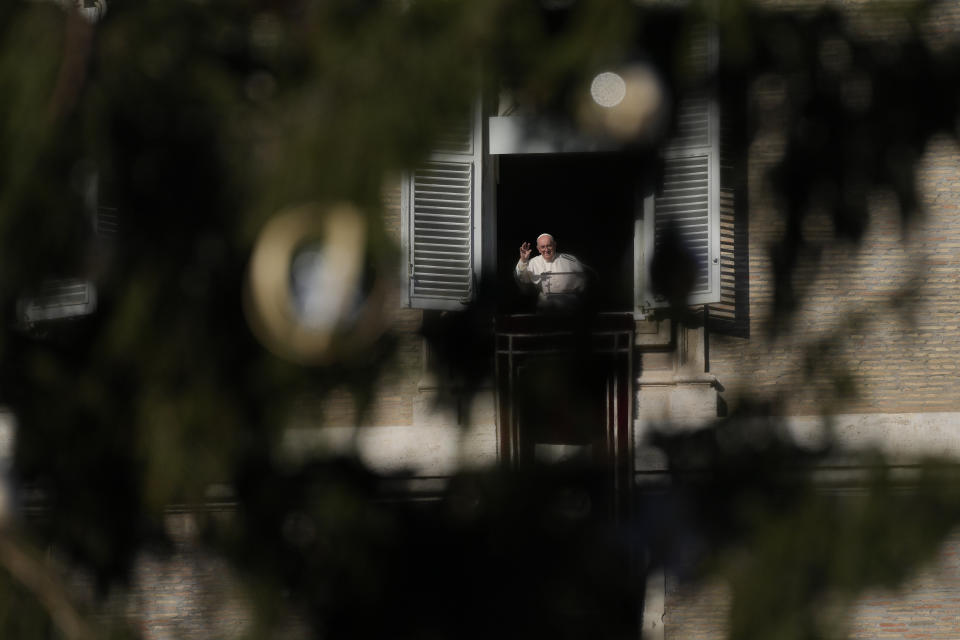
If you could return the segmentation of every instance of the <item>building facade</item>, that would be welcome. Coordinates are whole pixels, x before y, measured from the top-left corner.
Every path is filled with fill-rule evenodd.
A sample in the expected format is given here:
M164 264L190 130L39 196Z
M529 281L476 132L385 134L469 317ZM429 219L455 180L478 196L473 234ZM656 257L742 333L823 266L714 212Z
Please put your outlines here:
M450 478L466 470L551 465L586 459L606 467L603 514L630 521L643 501L677 480L669 451L657 443L708 431L749 409L751 418L780 426L799 450L817 451L829 435L835 446L812 475L819 490L864 495L865 452L879 453L887 467L910 469L926 458L960 456L960 402L954 388L960 339L960 176L960 153L954 136L933 137L921 151L916 189L923 213L905 221L896 198L880 189L870 195L869 225L857 241L835 241L835 220L813 206L801 232L809 252L789 273L796 309L777 315L779 251L787 218L767 177L783 156L789 95L777 77L739 88L732 104L702 90L695 71L687 93L678 90L677 109L642 111L647 128L667 127L655 144L627 145L610 130L585 132L516 107L509 97L477 103L465 126L453 128L424 165L384 191L385 224L404 252L401 271L389 309L395 356L365 405L344 386L316 402L305 398L284 439L292 463L348 452L376 472L396 476L403 497L431 499L443 493ZM193 514L170 510L170 536L183 545L172 559L143 558L122 608L148 638L230 636L249 631L245 610L219 560L192 556ZM960 536L946 535L936 556L896 590L879 586L850 603L848 627L854 637L960 637L960 568L956 560ZM645 638L722 638L730 631L732 587L724 576L705 581L687 580L682 563L648 565L640 634ZM518 245L546 231L595 270L590 322L537 315L512 282ZM690 53L694 69L710 72L720 46L707 36ZM930 37L951 43L960 23L955 9L930 24ZM655 96L663 89L634 67L618 75L626 88L634 80ZM888 42L884 25L856 26L857 2L850 2L851 32L866 28L871 39ZM474 377L447 365L461 353L472 358ZM843 48L823 53L827 69ZM667 113L677 116L675 129L661 123Z
M786 221L767 176L783 155L785 94L776 81L749 86L736 131L754 130L750 144L724 146L720 112L694 105L680 116L705 132L699 147L684 130L666 148L666 185L645 179L643 159L497 106L477 109L472 140L434 155L429 165L386 194L388 220L407 255L396 321L401 342L398 367L378 391L373 412L358 427L348 398L325 407L323 428L290 431L300 450L310 441L321 448L352 441L360 457L376 469L411 471L410 490L435 488L444 476L464 467L524 463L524 422L514 381L537 370L525 358L524 341L546 331L514 295L509 276L520 243L548 230L563 246L600 265L603 280L629 284L602 290L599 307L620 322L601 331L624 330L624 343L613 343L605 353L623 353L623 366L597 397L620 415L605 414L606 436L598 436L616 466L625 454L632 497L670 476L668 458L652 444L656 434L696 431L750 406L776 418L797 445L816 449L828 436L835 447L815 475L823 491L865 492L858 455L879 453L890 467L909 467L929 458L955 458L960 452L960 402L953 386L960 332L955 302L960 291L960 183L956 171L960 155L954 137L931 137L919 158L916 188L922 213L906 221L894 194L878 189L870 196L869 225L859 240L837 241L835 221L814 206L801 232L811 252L791 274L796 310L777 315L776 264ZM937 555L898 589L875 588L851 603L847 623L853 638L960 636L960 620L950 611L960 594L960 572L954 559L959 542L955 531L945 538ZM437 401L459 390L437 380L429 344L417 329L463 309L478 293L482 275L498 292L491 317L496 365L475 393L463 394L463 403ZM686 292L695 312L681 322L657 310L649 278L659 220L670 220L672 202L701 187L706 242L700 265L703 287ZM730 587L722 582L688 583L666 570L649 576L643 619L644 638L722 638L729 630ZM443 230L445 207L455 210L462 235L427 234L426 244L460 238L470 247L452 262L419 262L420 231ZM569 454L562 437L531 443L531 461ZM941 14L930 36L951 40L957 15ZM894 26L857 24L881 42ZM704 184L696 184L695 168L683 163L702 152ZM608 390L613 383L627 386L626 401ZM442 171L455 171L459 182L448 189ZM677 194L669 193L671 179L678 180Z

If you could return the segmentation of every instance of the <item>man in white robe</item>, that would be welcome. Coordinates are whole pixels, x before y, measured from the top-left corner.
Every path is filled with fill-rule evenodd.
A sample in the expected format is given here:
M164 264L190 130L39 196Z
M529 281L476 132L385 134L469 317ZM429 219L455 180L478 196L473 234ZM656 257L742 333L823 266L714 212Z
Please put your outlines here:
M570 311L578 309L587 281L584 265L574 256L557 252L557 244L552 235L545 233L537 237L536 245L540 255L531 258L532 248L529 242L524 242L520 248L520 259L516 266L514 276L521 288L535 289L538 295L537 310L543 312Z

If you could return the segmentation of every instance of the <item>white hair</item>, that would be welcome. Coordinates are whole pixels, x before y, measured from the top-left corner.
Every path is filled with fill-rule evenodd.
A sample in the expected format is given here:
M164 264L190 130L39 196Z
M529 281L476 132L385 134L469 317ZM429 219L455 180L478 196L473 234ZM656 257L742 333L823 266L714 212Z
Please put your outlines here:
M546 237L550 237L556 244L556 241L553 235L549 233L541 233L536 239L537 244L541 238Z

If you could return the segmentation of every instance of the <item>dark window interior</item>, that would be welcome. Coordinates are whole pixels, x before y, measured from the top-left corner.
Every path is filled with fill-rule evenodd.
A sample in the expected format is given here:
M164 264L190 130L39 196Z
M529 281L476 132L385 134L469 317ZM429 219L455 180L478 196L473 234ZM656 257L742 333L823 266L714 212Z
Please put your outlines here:
M519 256L519 247L525 240L534 245L538 235L547 231L557 239L559 252L573 254L593 270L588 298L593 307L602 311L627 311L633 309L633 231L635 211L640 205L638 190L640 179L639 163L626 154L586 153L500 156L497 210L499 307L502 313L533 312L536 299L521 294L513 280L513 272Z

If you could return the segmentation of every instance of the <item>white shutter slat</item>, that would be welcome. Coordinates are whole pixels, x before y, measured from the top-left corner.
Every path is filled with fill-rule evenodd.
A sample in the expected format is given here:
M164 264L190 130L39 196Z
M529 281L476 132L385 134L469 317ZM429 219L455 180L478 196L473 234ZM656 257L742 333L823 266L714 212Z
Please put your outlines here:
M709 115L711 107L708 97L687 97L679 103L677 114L677 131L667 147L667 154L684 154L695 148L702 148L710 145L710 136Z
M97 301L97 294L95 285L91 281L74 279L63 279L59 280L50 280L44 283L38 295L18 300L18 311L21 319L28 323L88 315L96 311Z
M470 231L469 226L454 225L453 223L439 224L428 224L422 223L414 226L414 230L417 234L417 238L414 245L416 247L432 239L440 239L444 241L455 239L463 241L469 241Z
M680 241L699 269L688 302L693 305L719 302L721 297L720 266L721 248L719 186L719 115L713 97L704 91L681 96L677 106L674 134L663 148L664 169L659 188L653 196L648 196L644 211L644 238L643 243L645 273L642 277L643 286L638 288L637 309L641 312L652 307L665 306L669 301L654 296L649 283L649 267L657 249L662 247L665 232L670 229L677 233ZM702 36L693 38L692 47L688 54L688 65L694 76L705 80L715 58L715 41L705 28Z
M437 139L430 160L406 176L403 185L402 213L403 217L403 242L407 257L406 272L408 283L403 302L410 307L426 309L460 309L470 300L473 294L477 255L480 182L482 139L480 104L478 100L468 117L444 127Z
M664 219L671 217L680 217L684 215L698 215L707 210L708 200L700 195L686 195L682 197L673 197L665 200L659 210L661 216Z
M451 266L431 265L430 267L433 271L435 273L439 274L445 272L450 272L460 274L464 274L470 272L467 268L456 266Z
M430 211L425 211L420 213L420 218L425 221L430 220L442 221L447 220L453 220L455 221L460 220L460 216L454 213L438 213Z
M460 266L460 262L437 257L431 257L429 252L423 252L423 255L419 258L426 263L449 267Z
M469 121L466 122L454 123L444 127L436 142L435 149L435 153L447 153L469 155L473 155L473 132Z
M465 241L461 242L439 242L425 243L416 245L414 254L416 258L432 256L436 256L452 264L467 264L464 257L455 255L469 249L469 243ZM451 253L452 250L456 250L456 253Z
M460 252L469 250L469 240L458 238L445 238L442 237L433 239L435 241L418 243L414 248L414 255L416 258L427 257L434 255L443 258L447 258L450 254L451 250L455 249ZM462 261L461 255L454 258L449 258L450 263L456 261L459 265Z
M458 289L441 288L421 286L421 295L430 295L436 297L444 297L442 298L460 296L466 295L468 291Z
M455 260L449 260L445 257L449 255L448 246L440 244L442 245L437 245L441 250L417 249L416 252L417 259L430 256L443 256L443 258L427 258L433 260L440 260L442 259L446 262L452 264L460 264L463 262L459 259Z
M469 245L472 220L471 192L473 163L436 162L427 164L413 173L413 254L411 280L411 295L465 296L469 291L472 277ZM456 143L456 139L441 139L439 149L448 153L456 150L465 151L469 149L469 134L467 144ZM432 249L429 255L442 256L443 262L424 259L426 249Z
M119 217L116 208L103 206L97 207L95 225L97 234L103 236L116 236L119 226Z
M425 229L418 228L418 239L413 248L415 253L423 248L434 247L440 250L455 247L469 246L469 233L465 231L435 228Z
M469 243L469 228L456 228L431 226L427 227L421 225L414 228L417 233L418 237L414 245L414 249L424 246L435 245L439 244L443 246L451 244L460 245L464 243Z
M463 163L432 163L414 172L412 206L413 250L411 280L411 296L437 296L441 298L463 298L469 294L472 282L470 239L472 223L472 200L471 195L473 163ZM456 179L446 180L437 179L439 175L456 176ZM441 257L442 261L423 259L426 255Z
M658 236L671 227L678 233L681 241L690 253L700 270L692 294L697 295L709 292L710 282L708 275L711 259L710 226L710 212L709 181L705 179L666 181L654 204L655 231ZM698 157L687 157L677 160L668 159L666 174L680 176L708 176L709 156L704 154ZM655 238L656 248L660 245L659 238Z
M460 290L465 291L469 289L470 283L464 281L462 274L439 271L434 271L425 276L419 276L417 286L426 287L433 285L443 286L455 290Z
M425 208L429 207L443 210L457 211L465 204L469 203L469 197L465 196L459 199L447 198L431 198L425 195L420 198L421 205Z
M469 228L469 222L462 221L462 216L458 222L456 217L452 217L448 220L430 220L432 219L419 220L415 222L415 228L427 230L442 230L446 229L451 230ZM465 206L464 208L469 208Z

